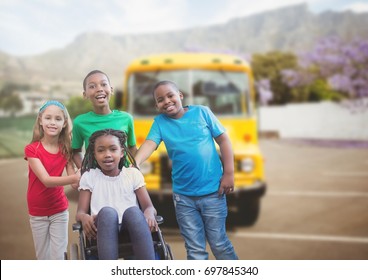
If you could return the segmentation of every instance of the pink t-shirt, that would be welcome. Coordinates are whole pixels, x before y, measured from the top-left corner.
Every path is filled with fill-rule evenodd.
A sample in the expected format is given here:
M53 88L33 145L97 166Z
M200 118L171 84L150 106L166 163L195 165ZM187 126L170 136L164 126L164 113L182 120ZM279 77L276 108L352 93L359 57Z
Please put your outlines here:
M29 214L33 216L50 216L68 209L68 201L64 191L64 187L62 186L47 188L37 177L29 166L29 178L27 196ZM67 160L60 151L56 154L52 154L45 150L41 142L37 141L30 144L25 147L25 159L30 158L38 158L41 162L50 176L61 176L67 164Z

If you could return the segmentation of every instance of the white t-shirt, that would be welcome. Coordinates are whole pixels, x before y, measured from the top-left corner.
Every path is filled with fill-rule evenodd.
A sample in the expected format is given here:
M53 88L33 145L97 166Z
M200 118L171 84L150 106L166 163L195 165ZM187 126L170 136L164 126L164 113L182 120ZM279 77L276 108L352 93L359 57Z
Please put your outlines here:
M119 217L119 223L121 223L123 214L127 208L134 206L138 206L137 196L136 198L135 190L145 186L144 177L138 169L134 168L126 168L124 166L119 175L115 177L106 176L99 168L91 169L83 174L81 178L78 190L87 190L91 191L91 215L96 215L103 207L108 206L115 208L117 210Z

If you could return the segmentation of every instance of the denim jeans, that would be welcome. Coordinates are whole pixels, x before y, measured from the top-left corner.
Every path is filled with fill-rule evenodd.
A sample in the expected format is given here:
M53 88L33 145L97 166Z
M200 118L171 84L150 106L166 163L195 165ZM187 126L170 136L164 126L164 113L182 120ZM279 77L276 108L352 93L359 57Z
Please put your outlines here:
M226 232L226 225L227 209L226 196L224 195L219 196L217 192L208 195L197 197L192 197L174 193L173 197L176 213L177 220L181 233L185 240L185 245L187 252L187 259L191 260L195 259L200 260L204 260L208 259L208 254L206 250L206 240L207 240L216 259L221 260L234 260L238 259L232 244L228 238Z
M63 260L65 252L67 252L68 236L68 228L69 214L68 209L64 211L50 216L34 216L30 215L30 222L35 248L37 260Z
M135 259L142 260L148 260L155 259L155 255L151 233L143 213L139 208L134 206L129 208L124 212L121 225L119 224L117 211L111 207L105 207L100 210L97 216L96 222L97 228L97 246L99 258L101 260L109 260L118 259L118 250L119 234L124 230L128 230L133 247Z

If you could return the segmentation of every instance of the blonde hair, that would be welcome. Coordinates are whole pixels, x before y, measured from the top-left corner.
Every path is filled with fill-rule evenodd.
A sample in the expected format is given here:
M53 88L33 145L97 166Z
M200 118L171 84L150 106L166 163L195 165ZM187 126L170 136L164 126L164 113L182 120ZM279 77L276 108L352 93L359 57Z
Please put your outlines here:
M33 129L33 134L32 138L31 143L41 140L44 136L44 132L42 126L40 122L42 115L47 107L54 105L60 108L64 115L65 127L63 127L59 135L58 140L60 147L62 153L68 161L72 160L71 138L72 136L72 122L66 107L60 102L54 100L50 100L45 103L40 109L37 116Z

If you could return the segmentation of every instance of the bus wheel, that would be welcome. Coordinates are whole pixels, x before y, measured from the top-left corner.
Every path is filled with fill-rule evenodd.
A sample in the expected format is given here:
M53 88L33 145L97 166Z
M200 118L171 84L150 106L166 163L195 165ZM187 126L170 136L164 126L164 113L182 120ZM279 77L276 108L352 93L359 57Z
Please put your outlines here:
M151 197L152 202L156 209L157 210L157 214L163 217L164 218L164 222L161 226L166 227L178 228L178 227L176 219L175 208L172 200L170 199L161 200L155 197Z
M236 225L250 226L254 224L257 220L259 215L260 209L260 200L259 198L255 198L251 200L243 201L237 205L237 211L234 216L234 221Z

